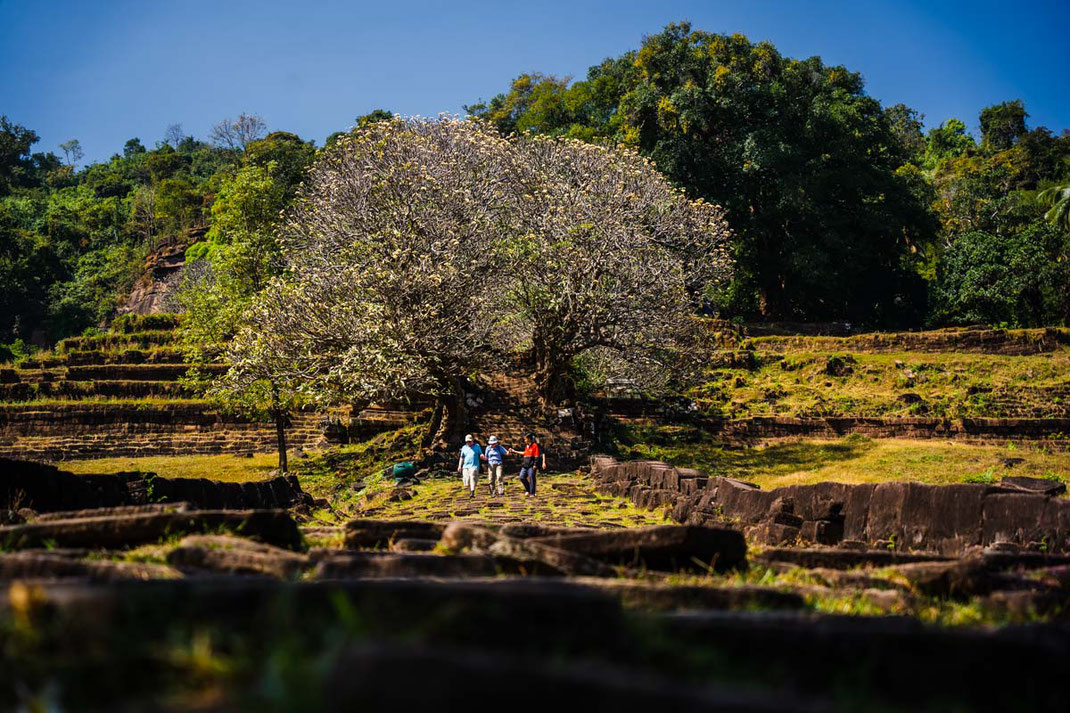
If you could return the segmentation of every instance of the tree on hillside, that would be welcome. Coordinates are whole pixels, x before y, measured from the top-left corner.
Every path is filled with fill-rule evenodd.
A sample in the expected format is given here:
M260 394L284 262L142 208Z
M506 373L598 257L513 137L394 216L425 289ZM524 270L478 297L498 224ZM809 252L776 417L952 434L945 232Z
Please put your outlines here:
M63 151L68 166L74 166L83 158L84 154L78 139L71 139L59 145L60 150Z
M211 142L218 147L244 151L248 144L263 137L266 131L266 123L259 115L242 113L235 119L226 118L215 125L210 133Z
M941 264L934 292L934 321L938 324L1000 324L1012 327L1029 327L1060 323L1070 318L1070 263L1067 259L1070 243L1049 226L1040 222L1019 233L1006 236L974 231L958 237L947 251Z
M1061 185L1048 188L1038 194L1037 199L1042 205L1048 209L1044 216L1046 220L1056 227L1070 233L1070 185Z
M135 137L130 139L124 144L123 155L126 159L146 152L146 148L142 143L139 138Z
M356 122L356 127L360 129L364 128L370 124L378 121L391 120L395 117L391 112L383 109L375 109L368 113L357 117Z
M1021 100L1014 100L987 107L981 111L979 119L982 135L982 146L989 150L996 151L1010 149L1026 131L1026 119L1028 115Z
M22 184L33 173L34 165L30 155L32 145L39 140L38 135L33 131L10 121L7 116L0 116L0 194L7 192L12 186Z
M279 333L261 331L247 327L240 330L228 346L226 357L230 367L222 377L210 381L207 394L220 400L225 408L252 416L268 415L275 425L279 472L286 473L288 469L286 429L289 425L289 414L308 400L302 397L302 383L312 375L301 370L310 360L295 358L294 347L300 347L300 343L291 341ZM247 324L255 325L271 321L273 317L262 312L276 308L271 300L263 300L243 316Z
M250 301L282 268L279 228L282 213L290 203L315 153L311 144L288 132L274 132L266 137L249 143L242 158L242 166L221 181L211 211L211 224L206 240L195 244L187 250L186 258L189 263L205 260L212 263L210 270L204 270L179 293L189 313L185 328L195 348L227 340L233 336L243 312L248 308Z
M902 103L884 108L884 113L888 120L892 130L897 138L905 160L919 164L924 154L926 143L923 131L924 115Z
M182 142L186 137L182 127L181 123L172 123L165 129L163 143L168 145L173 149L177 150Z
M679 23L645 39L640 50L592 67L586 80L572 84L535 75L521 76L509 93L470 108L473 114L495 122L502 129L620 142L636 148L688 194L723 206L734 233L733 251L737 266L733 284L723 298L733 312L779 319L850 319L858 321L903 322L915 317L919 305L911 304L919 282L912 264L912 248L932 240L935 227L909 182L897 173L905 158L902 139L878 102L865 94L861 76L842 67L828 66L816 57L798 61L781 56L769 43L751 43L741 35L724 36L691 30L689 23Z

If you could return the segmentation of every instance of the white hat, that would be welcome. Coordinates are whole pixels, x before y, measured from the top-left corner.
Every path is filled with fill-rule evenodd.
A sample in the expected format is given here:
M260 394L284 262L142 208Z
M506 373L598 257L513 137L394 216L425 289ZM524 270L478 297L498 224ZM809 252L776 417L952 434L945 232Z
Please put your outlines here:
M498 441L497 437L492 435L488 440L488 444L496 444L499 442Z
M468 433L465 437L465 441L474 441L474 439L473 435L469 434Z

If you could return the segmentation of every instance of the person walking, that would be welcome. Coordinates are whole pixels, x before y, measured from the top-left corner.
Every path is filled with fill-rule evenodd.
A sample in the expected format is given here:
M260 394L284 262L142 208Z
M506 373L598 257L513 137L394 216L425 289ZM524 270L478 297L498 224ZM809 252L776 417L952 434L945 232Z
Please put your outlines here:
M504 493L504 484L503 480L504 466L504 459L509 451L500 444L497 437L493 435L488 440L488 446L485 452L485 458L488 470L488 482L491 495L496 494L501 497Z
M476 443L473 436L470 434L465 436L465 445L461 448L457 471L462 474L462 482L469 490L469 497L474 499L476 486L478 480L481 460L484 456L480 445Z
M540 467L545 471L546 467L546 460L545 455L537 441L534 433L525 434L525 447L522 452L511 448L508 452L522 455L522 465L519 477L520 482L524 485L527 496L534 496L536 492L536 474Z

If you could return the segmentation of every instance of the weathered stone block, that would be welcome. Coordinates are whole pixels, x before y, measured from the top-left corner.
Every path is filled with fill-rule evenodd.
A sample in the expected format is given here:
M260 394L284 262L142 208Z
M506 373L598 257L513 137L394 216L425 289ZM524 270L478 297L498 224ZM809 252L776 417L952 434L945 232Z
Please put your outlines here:
M665 525L540 538L537 542L615 564L644 565L649 568L671 571L711 565L720 570L742 566L746 556L746 543L740 531L726 528L694 527Z

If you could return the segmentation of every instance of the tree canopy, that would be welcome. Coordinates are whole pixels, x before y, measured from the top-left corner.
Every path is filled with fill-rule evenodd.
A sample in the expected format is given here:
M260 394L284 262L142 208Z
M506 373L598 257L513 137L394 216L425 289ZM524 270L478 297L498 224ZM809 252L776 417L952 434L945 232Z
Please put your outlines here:
M689 201L633 150L614 151L575 141L502 136L476 121L378 120L336 141L313 166L287 221L284 244L285 270L259 298L228 354L235 364L259 363L266 341L274 345L271 358L304 375L301 387L311 398L371 400L410 395L434 396L442 405L441 435L455 431L464 409L464 380L526 350L540 375L537 384L551 403L566 396L553 388L567 378L573 358L595 349L612 357L614 364L670 367L683 361L682 346L696 347L692 316L702 297L728 275L727 230L719 209L701 201Z

